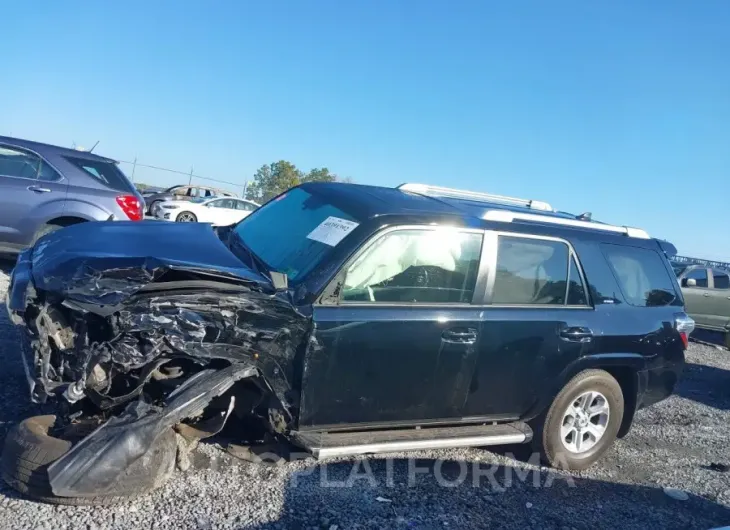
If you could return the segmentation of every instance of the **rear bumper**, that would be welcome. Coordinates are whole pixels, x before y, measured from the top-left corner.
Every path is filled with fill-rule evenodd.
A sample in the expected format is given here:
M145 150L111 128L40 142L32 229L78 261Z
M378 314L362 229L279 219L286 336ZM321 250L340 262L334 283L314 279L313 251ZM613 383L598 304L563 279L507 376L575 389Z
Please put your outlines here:
M654 367L640 372L639 377L640 393L639 408L647 407L665 399L673 394L682 373L684 366L684 358L681 361L669 362L659 367Z

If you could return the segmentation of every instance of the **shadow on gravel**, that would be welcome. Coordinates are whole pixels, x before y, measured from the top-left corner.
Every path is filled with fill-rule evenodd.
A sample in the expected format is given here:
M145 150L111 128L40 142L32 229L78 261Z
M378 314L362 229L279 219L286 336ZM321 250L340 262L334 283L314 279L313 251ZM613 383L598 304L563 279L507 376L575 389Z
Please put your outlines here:
M699 364L687 363L675 393L684 398L721 410L730 410L730 370Z
M659 488L614 483L572 477L545 469L531 469L452 460L412 459L369 459L316 465L294 474L288 482L279 520L251 527L260 530L320 528L489 528L692 528L708 529L730 523L730 509L705 498L692 495L685 502L671 499Z

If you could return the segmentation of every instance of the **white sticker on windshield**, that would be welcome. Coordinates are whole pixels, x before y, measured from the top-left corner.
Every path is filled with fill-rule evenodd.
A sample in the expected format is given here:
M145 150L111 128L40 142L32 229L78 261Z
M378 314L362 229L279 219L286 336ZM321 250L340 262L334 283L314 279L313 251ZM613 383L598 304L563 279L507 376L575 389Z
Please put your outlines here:
M330 216L305 237L331 246L335 246L354 229L358 226L358 223L337 217Z

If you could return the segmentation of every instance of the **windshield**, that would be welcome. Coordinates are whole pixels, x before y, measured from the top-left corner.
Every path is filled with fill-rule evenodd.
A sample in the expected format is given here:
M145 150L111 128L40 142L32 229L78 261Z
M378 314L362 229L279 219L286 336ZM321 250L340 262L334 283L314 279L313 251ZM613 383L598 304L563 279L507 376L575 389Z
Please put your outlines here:
M323 259L345 237L359 224L356 219L323 199L300 188L294 188L261 207L236 226L235 232L250 249L272 270L286 274L291 282L301 278Z

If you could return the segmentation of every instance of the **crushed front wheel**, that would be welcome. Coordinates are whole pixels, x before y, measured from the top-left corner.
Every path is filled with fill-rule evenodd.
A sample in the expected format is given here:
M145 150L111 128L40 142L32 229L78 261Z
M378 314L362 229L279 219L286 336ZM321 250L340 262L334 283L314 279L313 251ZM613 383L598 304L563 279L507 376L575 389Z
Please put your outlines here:
M167 429L155 440L147 452L134 462L121 474L108 494L90 497L63 497L54 495L48 478L48 467L72 447L72 442L48 435L55 422L55 415L33 417L25 420L11 430L6 437L1 464L2 478L12 487L21 493L40 501L56 504L79 505L106 505L126 501L149 492L167 481L174 469L177 445L173 429Z

